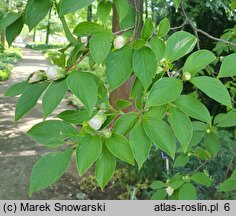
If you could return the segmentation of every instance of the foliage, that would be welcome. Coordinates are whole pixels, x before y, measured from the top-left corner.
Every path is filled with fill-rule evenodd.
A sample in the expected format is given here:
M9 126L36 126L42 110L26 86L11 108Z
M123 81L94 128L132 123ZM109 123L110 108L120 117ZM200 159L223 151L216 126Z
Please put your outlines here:
M0 52L0 81L3 81L8 79L10 75L10 73L13 68L13 67L18 60L22 58L22 54L20 49L18 48L8 48L10 49L5 49L3 53Z
M131 165L137 163L140 170L144 167L152 146L156 147L166 159L174 161L174 167L183 167L194 158L198 158L203 164L215 159L220 152L219 129L236 126L236 115L233 93L228 90L235 86L234 78L236 74L235 65L236 59L235 55L228 55L221 63L212 51L199 48L199 36L183 30L170 33L170 21L166 18L160 21L156 34L154 25L151 19L147 18L142 26L139 17L127 0L113 0L118 14L117 20L120 24L122 31L112 32L110 27L103 22L109 18L111 7L103 7L103 16L99 13L99 22L79 22L71 31L65 18L65 14L70 14L91 4L94 0L79 1L75 0L60 0L58 4L49 0L43 0L40 4L35 0L29 0L26 5L25 14L9 12L0 19L0 28L5 29L10 28L21 16L31 31L45 17L53 4L57 9L68 43L52 60L54 65L46 71L40 71L40 76L36 72L31 75L25 85L19 83L12 86L4 95L9 96L21 95L16 106L15 119L19 120L32 109L41 95L44 97L42 102L44 121L33 126L27 133L32 139L48 148L56 148L63 146L64 151L50 153L40 159L34 166L30 183L30 194L47 187L55 182L64 172L71 159L72 152L76 152L76 161L79 174L83 175L95 162L95 179L103 190L111 179L115 171L119 160ZM156 182L152 186L157 192L153 194L152 199L163 199L169 196L172 199L196 199L199 186L210 187L212 180L207 173L200 171L201 167L182 173L168 172L166 182ZM62 100L68 89L84 106L79 110L65 110L56 117L61 120L47 120L47 118ZM134 79L134 83L129 93L130 97L124 99L120 97L115 102L116 106L110 103L113 91L121 89L123 84ZM84 70L79 66L87 57L90 67L105 65L105 75L104 79L96 75L93 69ZM216 103L221 109L222 113L209 111L205 103L205 98ZM220 185L219 190L224 191L228 181L234 181L234 176ZM6 34L13 38L18 34L18 30ZM85 35L89 39L86 43L82 40ZM32 12L37 10L37 20ZM175 2L176 7L180 6L178 1ZM53 171L44 173L45 169ZM132 111L127 111L128 106ZM196 52L196 44L199 50Z

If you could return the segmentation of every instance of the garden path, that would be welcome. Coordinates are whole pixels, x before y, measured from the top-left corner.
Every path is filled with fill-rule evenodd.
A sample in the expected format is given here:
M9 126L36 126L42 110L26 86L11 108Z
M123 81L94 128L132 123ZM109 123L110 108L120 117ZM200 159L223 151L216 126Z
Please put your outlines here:
M14 111L17 98L4 97L3 94L6 90L9 87L13 84L27 79L28 76L33 72L40 69L45 69L50 65L43 55L39 52L24 48L23 48L23 58L15 67L12 72L9 80L0 84L0 199L29 199L28 194L30 174L34 163L44 154L49 151L44 146L39 145L26 136L25 132L38 122L42 121L41 101L22 119L18 122L14 122ZM56 183L52 186L40 192L35 193L31 199L76 199L76 194L79 192L77 188L78 176L75 172L75 163L72 163L64 176ZM66 107L66 103L62 103L55 112L58 112Z

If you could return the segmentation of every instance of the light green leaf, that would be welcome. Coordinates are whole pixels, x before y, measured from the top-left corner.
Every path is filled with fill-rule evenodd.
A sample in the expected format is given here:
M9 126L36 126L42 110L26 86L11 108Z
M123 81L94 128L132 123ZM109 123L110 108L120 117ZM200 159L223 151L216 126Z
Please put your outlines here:
M20 82L13 85L9 87L5 93L4 92L4 96L10 97L14 97L22 94L31 84L26 81L22 81L24 82Z
M129 139L131 149L133 153L134 157L138 164L140 170L143 164L146 160L149 154L152 144L151 140L149 138L146 134L141 123L137 122L136 126L133 129L130 134Z
M52 1L50 0L39 0L41 1L35 0L28 0L27 3L25 10L25 22L28 26L30 31L40 23L46 16L52 5Z
M80 176L82 176L92 165L98 158L100 155L102 151L102 145L101 138L98 136L87 136L82 138L76 148L76 162L77 166Z
M141 95L141 97L144 93L144 88L141 82L138 78L136 78L133 85L130 93L130 97L131 99L135 99L136 97Z
M32 193L43 189L46 188L55 182L63 175L71 160L73 150L72 146L66 150L61 152L55 152L47 154L37 161L33 168L30 180L30 196L32 196Z
M121 29L125 29L133 27L135 22L136 12L135 8L133 6L129 5L128 7L128 11L126 15L122 21L121 20L120 25ZM134 30L132 28L131 30L124 33L125 36L130 37L134 34Z
M196 77L192 78L191 82L199 89L202 91L211 98L220 103L231 108L232 108L231 99L226 87L218 80L214 78L205 76L199 76L201 77Z
M192 124L188 116L177 108L173 108L169 111L168 120L169 122L173 131L180 143L185 153L188 148L188 146L191 140L193 133L193 129Z
M176 158L174 162L174 165L175 169L177 167L184 167L189 161L189 157L186 155L182 155L184 154L180 155Z
M130 147L130 145L127 139L123 136L119 134L114 134L108 139L107 139L106 143L107 147L111 153L121 160L128 163L132 165L134 165L134 157Z
M63 144L62 142L57 145L53 144L53 146L49 145L51 144L50 140L55 140L55 139L64 141L65 139L78 135L78 130L69 124L62 121L56 120L46 120L48 121L44 121L33 126L27 133L30 138L37 142L45 145L48 147L56 147Z
M187 72L191 74L192 75L196 74L198 72L203 69L212 62L216 59L216 57L211 51L205 50L200 50L191 54L187 59L184 65L183 70L184 73Z
M157 120L161 120L163 119L165 115L167 110L167 106L160 106L156 107L150 107L146 113L144 115L145 119L148 120L153 120L153 119Z
M166 187L164 183L161 181L155 181L151 183L150 188L154 190L156 190Z
M62 119L62 120L72 124L82 124L84 121L88 121L89 120L96 115L97 111L96 109L91 115L86 109L81 109L79 110L67 110L60 113L55 117L59 118Z
M6 28L6 39L8 43L9 47L12 43L21 32L24 25L23 15L22 17L21 15L18 19Z
M123 19L124 19L127 14L129 10L129 7L128 0L114 0L115 5L118 15L120 23Z
M169 103L173 101L180 96L181 93L183 88L183 82L180 80L176 78L169 78L163 77L165 78L162 78L155 83L151 89L147 100L147 106L160 106Z
M76 0L60 0L58 7L59 15L60 17L66 14L74 12L88 6L95 1L93 0L85 0L81 1L81 0L80 1Z
M100 187L103 189L107 184L111 178L115 170L116 166L116 159L114 155L109 152L109 151L104 144L103 149L103 150L99 158L96 163L95 171L96 179Z
M104 28L100 25L96 23L90 22L86 21L88 22L82 22L77 25L74 30L73 33L74 34L77 36L81 37L83 36L87 36L97 33L101 31L104 31Z
M170 23L168 19L166 18L165 18L161 20L158 27L158 31L157 35L160 37L163 37L168 34L168 33L170 29Z
M205 173L198 172L196 173L193 175L192 175L191 179L196 182L200 184L204 185L208 187L211 185L212 181Z
M173 0L174 3L176 8L179 8L180 5L182 0Z
M218 127L231 127L236 126L236 110L233 110L227 113L221 113L216 116L214 120L214 125L216 125Z
M156 73L157 65L155 55L151 49L147 47L142 47L141 49L135 50L133 60L133 66L134 72L140 80L142 83L145 89L147 89L151 83Z
M15 115L15 119L16 121L18 120L24 115L32 109L36 104L39 98L47 87L49 83L36 83L34 84L29 86L23 93L19 99L16 105Z
M4 13L1 17L0 15L0 32L5 31L5 29L17 20L21 15L21 13L10 12L6 12L8 13Z
M169 155L170 155L173 160L175 156L176 145L176 142L175 137L173 133L169 127L168 124L161 120L150 119L146 119L144 115L143 121L143 125L147 135L152 141L155 144L163 151Z
M231 77L236 76L236 53L229 55L225 57L221 65L220 71L218 75L218 78L227 77Z
M197 198L197 194L196 189L193 184L189 183L186 183L180 188L179 193L179 200L196 200Z
M191 117L205 122L209 124L211 124L211 117L209 112L205 105L202 103L196 98L190 95L182 95L174 101L174 104L182 111Z
M166 45L166 59L171 63L181 58L192 51L195 46L197 42L197 38L193 35L187 32L183 31L179 31L171 35L168 39Z
M151 197L150 199L153 200L164 200L166 198L167 194L166 190L164 189L163 189L156 191Z
M234 171L231 176L231 177L227 179L222 183L220 184L219 189L220 192L229 192L235 190L236 190L236 170L234 170Z
M162 40L157 36L156 36L150 40L150 43L152 50L154 53L156 57L156 59L158 62L164 58L166 50L166 46L163 40Z
M138 119L138 114L135 112L131 112L126 114L125 114L120 117L116 122L113 130L114 133L119 134L125 135L129 133L135 125Z
M106 21L107 21L112 8L112 4L111 2L106 0L103 0L99 2L97 10L97 15L100 20L104 23L106 23Z
M50 85L45 92L42 99L42 107L44 115L44 119L45 118L50 114L53 112L53 111L59 104L64 97L68 89L67 86L65 78L64 80L60 81L56 81L50 84Z
M74 44L78 44L78 42L74 35L72 34L70 30L66 20L64 16L60 17L60 18L63 28L64 32L66 37L70 43L76 45Z
M154 26L151 18L147 18L145 21L144 25L141 32L141 38L146 41L151 38L154 32Z
M108 31L102 31L94 34L92 36L90 40L89 45L93 59L95 60L98 65L104 61L109 53L112 45L112 36L110 32Z
M94 75L88 72L84 72L72 71L67 78L67 83L68 87L76 97L78 97L88 110L91 114L93 110L95 105L96 105L98 97L98 90L94 76Z
M130 46L126 46L124 47L111 52L108 56L105 62L106 68L106 74L111 91L112 90L116 89L118 87L129 78L133 70L133 51L131 47Z
M131 105L133 104L129 101L125 100L117 100L116 102L116 106L120 109L122 110L130 106Z
M206 148L212 155L214 157L216 156L220 149L220 140L218 134L212 132L210 133L206 133L205 138L204 136L204 140L203 142Z

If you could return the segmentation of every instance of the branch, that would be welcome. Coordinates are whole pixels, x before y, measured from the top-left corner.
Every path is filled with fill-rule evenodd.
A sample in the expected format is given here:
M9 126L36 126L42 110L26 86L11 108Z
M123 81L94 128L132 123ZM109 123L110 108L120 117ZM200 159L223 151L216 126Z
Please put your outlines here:
M236 44L232 42L219 38L213 36L206 32L202 30L197 28L189 18L187 15L185 10L183 4L181 4L181 8L183 13L185 17L185 21L187 21L187 22L192 28L196 36L196 34L199 35L196 33L200 33L211 39L215 41L222 42L229 45L236 46Z
M188 22L186 18L185 21L179 26L170 28L170 30L177 30L183 28Z
M131 30L132 30L136 27L134 26L124 29L121 30L113 33L113 35L119 35Z

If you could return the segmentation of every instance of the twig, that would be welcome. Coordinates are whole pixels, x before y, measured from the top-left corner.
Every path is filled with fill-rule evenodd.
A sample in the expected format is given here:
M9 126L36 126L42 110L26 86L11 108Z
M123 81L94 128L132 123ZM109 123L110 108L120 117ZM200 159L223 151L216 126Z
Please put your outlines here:
M124 29L121 30L113 33L113 35L119 35L131 30L132 30L136 27L134 26Z
M233 155L230 161L225 174L224 180L228 178L227 177L228 175L234 160L234 157L236 156Z
M185 21L179 26L170 28L170 30L177 30L183 28L188 22L186 18Z
M90 50L88 50L85 54L78 59L78 61L76 61L76 63L66 68L67 72L68 71L74 68L76 64L78 64L82 61L90 54Z
M229 45L236 46L236 44L232 42L219 38L213 36L206 32L201 29L199 29L193 24L192 20L190 20L186 13L185 9L184 8L183 4L182 2L181 7L182 11L185 17L185 19L187 22L192 28L196 36L196 33L200 33L211 39L215 41L222 42ZM199 37L198 40L199 42Z

